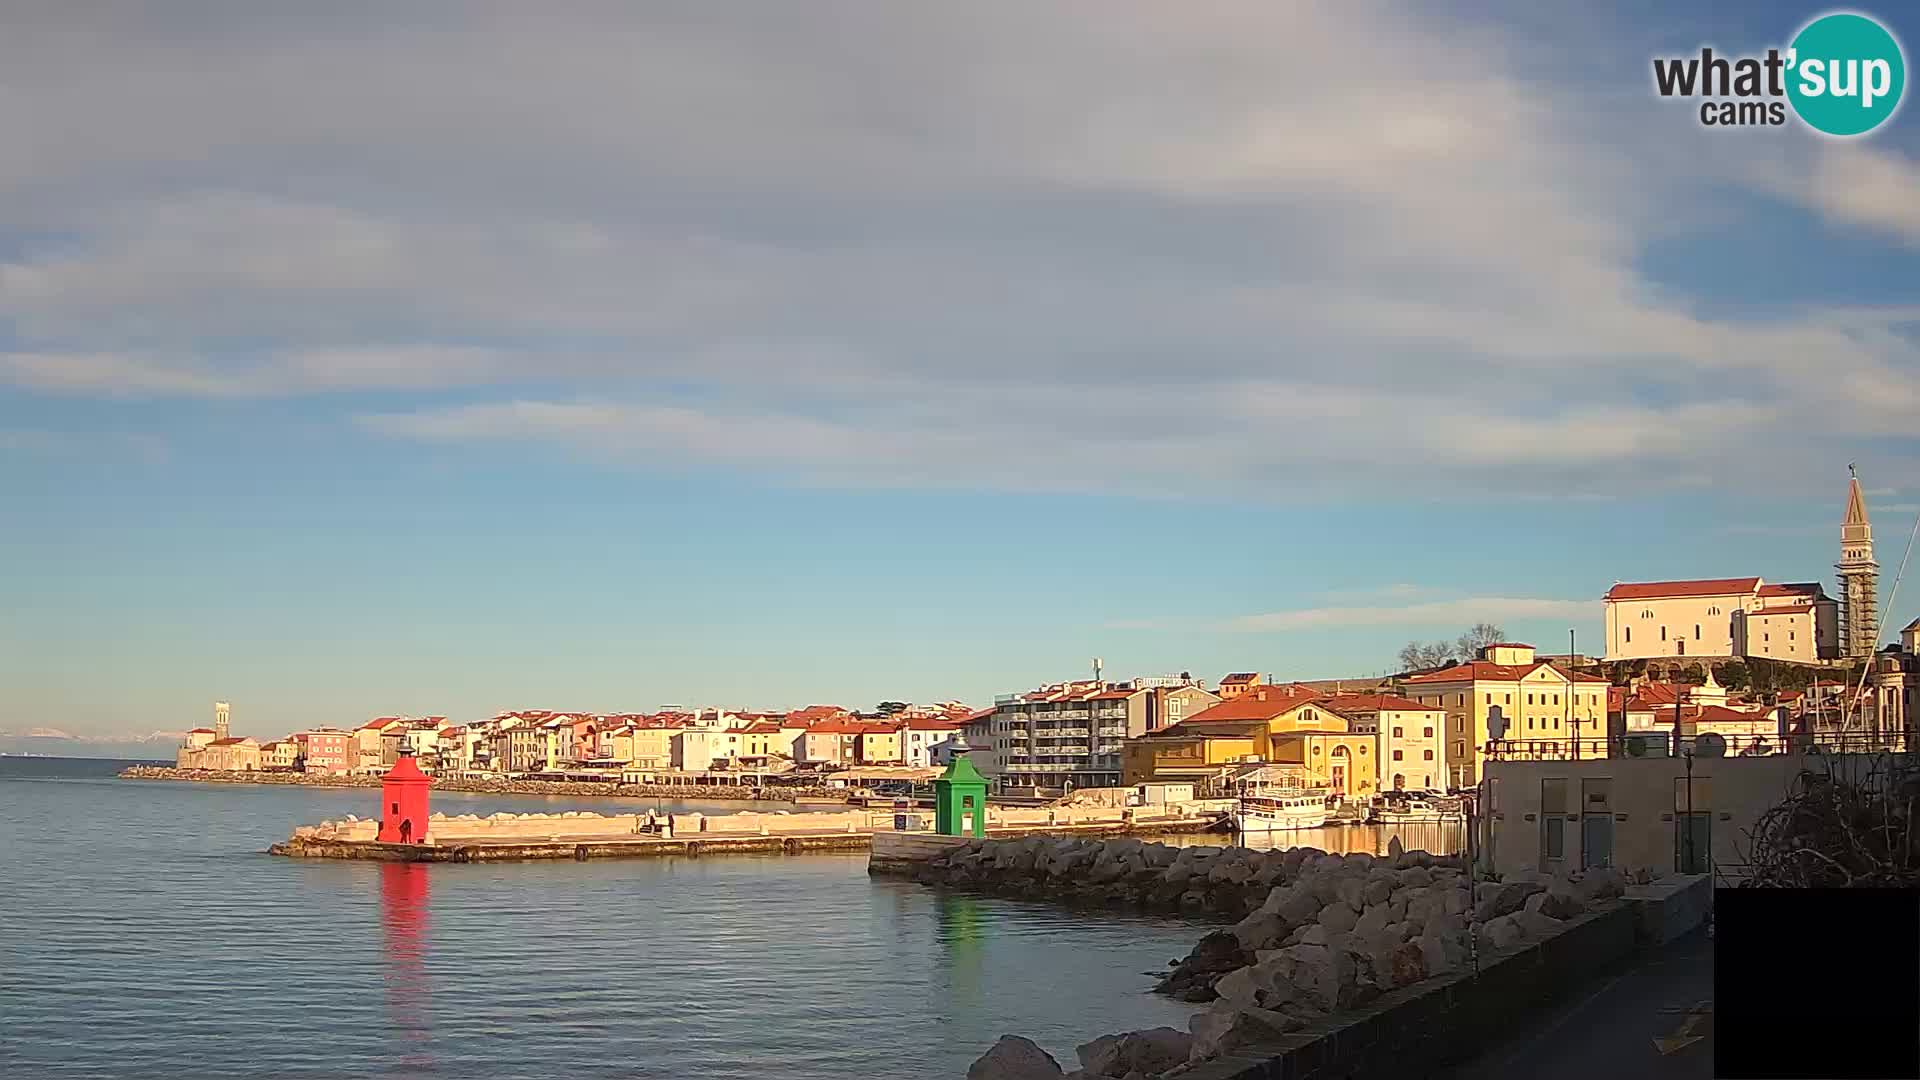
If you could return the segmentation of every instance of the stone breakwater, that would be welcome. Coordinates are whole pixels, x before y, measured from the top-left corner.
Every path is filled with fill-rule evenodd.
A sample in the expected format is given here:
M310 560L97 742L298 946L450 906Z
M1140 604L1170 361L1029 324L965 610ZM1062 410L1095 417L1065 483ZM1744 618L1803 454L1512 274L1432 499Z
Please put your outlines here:
M1471 966L1473 960L1558 934L1572 919L1613 904L1628 880L1618 870L1473 884L1455 859L1414 851L1378 858L1363 854L1333 855L1302 847L1277 853L1230 847L1169 847L1129 838L1098 840L1031 837L1015 840L977 840L937 853L912 873L917 880L1022 896L1118 903L1239 918L1231 928L1209 933L1159 981L1156 991L1209 1007L1196 1012L1187 1029L1163 1028L1104 1036L1077 1048L1080 1068L1069 1073L1030 1040L1006 1035L968 1070L968 1080L1089 1080L1107 1077L1170 1080L1201 1069L1214 1058L1328 1021L1395 990Z
M601 782L450 778L434 780L434 790L503 795L534 795L593 796L713 801L787 801L798 799L845 801L847 791L816 787L751 788L734 785L687 786ZM119 773L119 778L217 783L242 783L351 788L379 788L379 776L334 776L279 772L241 772L183 769L158 766L132 766Z

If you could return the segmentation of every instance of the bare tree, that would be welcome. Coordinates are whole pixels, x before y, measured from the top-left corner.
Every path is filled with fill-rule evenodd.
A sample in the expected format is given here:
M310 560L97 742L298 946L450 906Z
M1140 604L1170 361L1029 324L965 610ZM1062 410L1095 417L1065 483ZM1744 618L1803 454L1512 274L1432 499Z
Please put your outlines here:
M1455 657L1453 644L1443 641L1423 642L1415 640L1407 643L1399 652L1398 659L1402 671L1416 671L1445 666L1453 661Z
M1473 659L1486 646L1503 642L1507 639L1504 629L1494 623L1482 622L1473 625L1456 640L1457 653L1464 659Z

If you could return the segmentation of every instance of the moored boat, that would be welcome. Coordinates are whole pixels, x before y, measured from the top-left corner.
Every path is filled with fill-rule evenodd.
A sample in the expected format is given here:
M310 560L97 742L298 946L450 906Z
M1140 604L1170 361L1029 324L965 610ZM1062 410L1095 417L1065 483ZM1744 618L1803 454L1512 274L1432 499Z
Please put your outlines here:
M1372 818L1383 824L1437 823L1461 820L1463 800L1437 791L1389 791L1375 799Z
M1255 832L1317 828L1327 824L1331 816L1327 791L1313 789L1268 790L1242 796L1233 815L1233 824L1238 831Z

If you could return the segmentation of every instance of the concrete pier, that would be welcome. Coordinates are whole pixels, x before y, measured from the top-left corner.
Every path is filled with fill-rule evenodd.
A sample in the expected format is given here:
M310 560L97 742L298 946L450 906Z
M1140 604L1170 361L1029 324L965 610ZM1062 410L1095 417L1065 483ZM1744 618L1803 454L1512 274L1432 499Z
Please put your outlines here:
M640 825L646 815L611 818L590 814L500 816L496 819L433 818L425 843L399 844L378 842L374 822L358 820L301 827L287 840L272 846L269 853L289 857L411 862L477 862L702 856L720 854L792 854L873 851L876 872L897 871L965 838L891 830L892 816L853 812L827 814L786 814L676 815L671 835L644 832ZM1210 832L1220 825L1214 816L1007 825L989 828L990 838L1014 838L1031 835L1086 836L1170 836Z

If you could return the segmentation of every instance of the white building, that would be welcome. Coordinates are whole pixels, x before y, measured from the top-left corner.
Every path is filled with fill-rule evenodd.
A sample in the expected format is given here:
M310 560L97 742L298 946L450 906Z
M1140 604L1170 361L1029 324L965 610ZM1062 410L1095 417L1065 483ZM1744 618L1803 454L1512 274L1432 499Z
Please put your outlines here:
M1758 577L1615 584L1604 598L1607 644L1606 657L1610 660L1692 656L1765 658L1810 663L1839 656L1838 604L1817 583L1769 584Z

